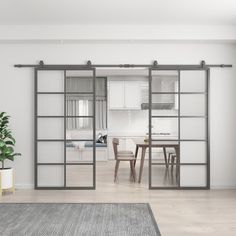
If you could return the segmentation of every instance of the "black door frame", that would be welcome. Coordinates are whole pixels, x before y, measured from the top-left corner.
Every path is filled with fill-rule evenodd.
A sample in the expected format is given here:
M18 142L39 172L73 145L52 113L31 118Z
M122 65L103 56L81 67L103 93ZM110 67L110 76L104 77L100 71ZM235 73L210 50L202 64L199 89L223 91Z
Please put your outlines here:
M210 68L206 66L202 67L194 66L183 66L173 66L154 68L149 68L149 189L190 189L188 190L197 189L210 189L210 144L209 121L209 96L210 74ZM152 163L152 141L157 141L152 138L152 118L178 118L178 139L166 140L168 139L158 139L158 141L177 141L179 146L178 155L180 159L180 145L182 141L206 142L206 163L182 163L178 159L179 163L175 166L178 168L178 186L174 187L158 186L152 186L152 165L163 165L156 163ZM171 94L178 95L178 116L152 116L152 104L152 94ZM180 166L185 165L192 166L197 165L206 166L206 186L202 187L180 187ZM178 92L152 92L152 71L178 71ZM205 95L205 116L180 116L180 108L181 94L201 94ZM189 139L185 140L180 137L180 118L205 118L205 129L206 135L205 139L201 140L197 139ZM205 88L206 86L205 92L180 92L180 71L205 71Z
M35 189L41 189L54 190L58 189L81 190L89 190L96 189L96 103L95 105L96 97L96 69L92 67L93 68L80 67L72 68L65 66L58 66L56 67L52 66L47 67L36 67L34 70L34 131L34 185ZM93 98L93 116L67 116L66 111L66 95L70 93L66 89L66 72L71 70L78 71L91 71L93 80L93 92L86 92L86 94L92 94ZM67 143L66 134L66 118L93 118L93 140L87 140L83 139L69 140L72 141L92 141L93 145L93 163L72 163L68 164L66 160L66 141ZM64 116L38 116L38 94L60 94L64 96ZM67 186L66 181L66 167L69 165L93 165L93 186ZM64 71L64 92L38 92L38 71ZM64 163L38 163L38 143L41 142L64 142ZM64 121L64 135L63 139L38 139L38 119L42 119L44 118L62 118ZM64 166L64 185L56 187L40 186L38 184L38 166L57 166ZM80 92L70 92L73 94L80 94Z

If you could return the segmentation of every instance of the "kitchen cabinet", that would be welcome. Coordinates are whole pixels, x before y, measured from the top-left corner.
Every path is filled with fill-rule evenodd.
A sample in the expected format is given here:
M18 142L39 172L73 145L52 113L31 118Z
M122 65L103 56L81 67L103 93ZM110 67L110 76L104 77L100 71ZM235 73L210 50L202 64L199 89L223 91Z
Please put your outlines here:
M109 108L112 109L120 109L124 108L124 81L110 81L109 86Z
M141 109L141 93L140 82L138 81L110 81L109 86L109 109L114 110L130 110L134 109L136 110Z

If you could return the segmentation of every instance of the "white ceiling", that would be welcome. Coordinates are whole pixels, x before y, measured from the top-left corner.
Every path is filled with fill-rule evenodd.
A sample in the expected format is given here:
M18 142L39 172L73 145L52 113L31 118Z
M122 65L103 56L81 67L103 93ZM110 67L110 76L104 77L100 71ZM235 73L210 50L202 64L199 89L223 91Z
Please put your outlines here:
M0 0L0 25L57 25L62 24L66 25L75 24L73 25L82 24L141 24L145 25L154 24L209 24L236 25L236 0L92 0L7 0Z

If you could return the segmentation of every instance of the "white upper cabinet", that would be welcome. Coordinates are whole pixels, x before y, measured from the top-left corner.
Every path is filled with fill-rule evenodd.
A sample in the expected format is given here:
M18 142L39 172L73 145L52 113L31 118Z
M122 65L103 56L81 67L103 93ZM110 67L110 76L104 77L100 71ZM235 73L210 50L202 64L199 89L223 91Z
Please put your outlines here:
M124 81L110 81L109 85L109 108L112 109L122 109L124 106Z
M138 81L110 81L109 92L109 109L141 109L141 93L140 82Z
M125 108L128 109L140 109L141 107L141 94L140 83L137 81L125 81L124 85L125 94L124 92L125 102Z

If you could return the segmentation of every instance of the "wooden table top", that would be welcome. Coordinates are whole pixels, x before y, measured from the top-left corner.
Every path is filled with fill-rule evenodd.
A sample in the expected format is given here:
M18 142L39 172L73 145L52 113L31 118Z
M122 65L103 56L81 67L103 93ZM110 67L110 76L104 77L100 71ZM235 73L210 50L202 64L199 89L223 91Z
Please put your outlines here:
M173 141L169 140L171 141L153 141L152 143L152 147L179 147L179 145L178 141ZM144 139L133 139L134 142L137 146L142 147L149 147L149 142L145 142Z

